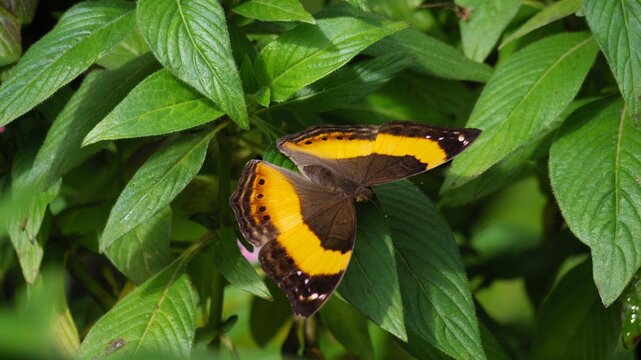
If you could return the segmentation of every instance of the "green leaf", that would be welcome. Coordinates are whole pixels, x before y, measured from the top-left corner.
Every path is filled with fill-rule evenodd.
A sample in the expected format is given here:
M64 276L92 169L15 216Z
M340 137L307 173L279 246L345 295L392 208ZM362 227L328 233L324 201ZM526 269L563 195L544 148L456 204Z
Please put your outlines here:
M488 83L476 104L467 125L484 130L472 147L460 155L453 161L450 171L442 188L442 192L458 188L484 172L516 150L526 145L533 139L559 124L562 119L560 115L577 94L586 75L593 63L598 50L592 38L586 33L565 33L543 39L523 49L512 56L500 66Z
M529 19L520 27L506 38L505 38L499 47L500 49L507 44L528 34L535 30L558 20L562 19L575 13L581 8L581 0L562 0L561 1L555 2L545 7L539 12Z
M125 358L140 352L159 351L168 352L177 358L189 358L195 333L197 313L198 297L185 271L185 266L195 249L191 248L162 271L131 292L93 325L82 343L77 358L82 359L99 359L106 358L114 353Z
M223 115L223 112L219 109L208 99L180 81L167 70L160 70L142 81L101 121L89 132L83 141L83 146L105 140L109 140L138 137L160 135L187 129L207 123Z
M232 284L243 290L270 301L272 298L265 284L248 261L244 258L240 252L235 234L228 227L215 232L211 245L213 249L213 260L220 273Z
M470 288L453 235L447 224L432 202L416 187L407 182L377 186L374 190L387 216L392 237L403 304L404 318L409 338L408 347L415 356L422 353L422 357L433 355L427 345L429 345L454 358L470 358L481 359L485 358L471 294Z
M276 336L285 323L292 319L292 314L291 306L284 294L273 282L268 280L267 286L271 294L273 294L273 301L268 301L258 297L254 297L251 306L249 330L253 338L259 346L263 347L272 339Z
M167 207L157 213L152 217L128 233L120 237L107 249L106 254L114 265L126 276L137 284L140 284L166 267L170 262L169 245L171 233L171 223L172 213L171 208Z
M115 69L136 58L137 58L150 51L150 50L137 26L130 31L130 32L117 46L104 56L96 61L97 64L108 69Z
M263 155L263 160L273 164L277 166L285 168L291 170L298 171L297 166L286 156L279 152L275 145L276 144L270 144L264 152Z
M364 11L370 11L368 0L343 0L347 3L351 5Z
M48 228L41 229L43 223L47 217L47 211L48 205L59 193L61 182L57 182L45 191L40 192L30 186L29 179L30 175L29 171L34 159L33 152L18 152L11 174L12 179L11 190L14 199L18 199L22 204L21 208L14 208L8 217L7 226L7 231L18 258L23 275L27 283L32 284L36 281L44 253L44 243L48 236Z
M320 315L324 323L335 338L348 350L362 358L369 359L373 359L373 348L371 339L369 335L367 319L362 316L355 308L342 300L337 296L333 296L324 306L320 311Z
M281 102L287 99L297 91L307 85L321 78L342 66L368 46L382 38L406 27L403 23L380 20L366 21L362 19L343 17L317 20L317 25L303 24L281 35L265 47L258 56L255 63L256 74L261 85L271 88L271 96L274 101Z
M38 3L38 0L3 0L3 7L9 11L16 17L17 17L20 23L24 25L31 23L34 17Z
M407 342L407 336L403 316L403 307L391 236L384 217L379 210L369 205L358 206L357 232L354 251L348 268L338 290L342 296L380 327L402 340Z
M241 128L249 126L245 101L239 74L232 53L224 12L219 1L195 0L142 0L138 2L137 17L141 31L155 55L164 66L180 79L190 85L213 101L217 106L228 114Z
M214 135L214 131L204 131L194 135L178 137L167 143L157 151L142 165L123 190L111 211L104 230L100 239L100 250L104 251L117 239L144 222L170 203L176 196L196 175L202 166L210 139Z
M538 313L536 326L533 338L533 348L532 359L566 359L570 358L585 359L602 359L609 358L617 344L621 325L620 306L616 305L606 308L600 303L598 295L591 280L589 262L585 262L571 269L560 281L546 299Z
M639 50L641 46L641 3L637 1L614 1L584 0L583 9L588 23L600 47L607 59L632 116L637 122L641 117L641 54Z
M318 81L296 92L291 100L285 104L289 107L293 107L300 110L319 112L335 109L354 102L375 91L392 78L412 62L408 59L395 54L388 55L366 60L351 66L347 66L340 69L333 74Z
M105 0L97 2L90 1L81 3L71 8L63 15L54 29L29 48L6 81L0 87L0 126L4 126L52 95L55 91L75 78L84 71L99 58L106 54L120 42L135 26L133 6L130 2Z
M469 19L459 21L463 50L464 54L470 59L481 62L489 55L504 30L516 14L521 4L521 0L455 0L456 4L465 8L470 14Z
M585 105L597 100L599 98L584 98L572 102L563 112L555 122L556 125L551 127L541 134L531 139L525 144L488 169L482 174L461 186L441 193L439 205L450 206L461 206L477 200L505 188L520 179L536 170L540 159L548 155L555 134L558 128L565 119L576 110Z
M16 62L22 53L20 27L18 19L0 7L0 66L4 66Z
M591 249L594 279L603 303L608 306L618 298L641 265L641 244L636 238L641 232L641 188L639 184L639 171L641 163L641 129L635 126L623 102L610 100L595 103L581 109L562 126L558 141L553 144L550 154L550 175L552 187L565 221L574 234Z
M46 188L59 179L72 169L86 160L100 150L104 146L81 147L81 141L89 131L93 127L117 104L124 98L135 85L159 66L153 57L149 55L140 57L117 69L106 71L95 71L86 76L80 87L74 94L57 117L48 132L44 142L37 155L33 165L31 177L32 184Z
M446 79L463 80L482 82L486 82L492 73L492 68L485 64L476 62L464 57L462 53L453 47L435 38L429 36L415 29L410 28L399 32L381 41L368 49L367 54L382 55L391 53L406 56L414 61L414 70Z
M248 18L264 21L299 21L307 23L314 24L315 20L312 15L307 12L298 0L250 0L233 8L234 12Z

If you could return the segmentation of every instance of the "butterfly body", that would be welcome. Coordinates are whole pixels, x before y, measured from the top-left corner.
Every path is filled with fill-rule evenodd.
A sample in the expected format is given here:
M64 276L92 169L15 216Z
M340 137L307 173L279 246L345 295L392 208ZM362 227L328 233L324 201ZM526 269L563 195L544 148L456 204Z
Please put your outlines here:
M355 202L368 201L374 196L370 186L397 180L426 171L447 161L468 146L481 132L476 129L445 129L412 122L392 122L383 125L347 126L319 126L281 138L277 143L277 148L296 164L301 174L254 159L246 165L238 185L230 199L230 204L234 211L244 237L255 246L260 247L259 259L266 273L286 293L296 314L308 317L318 310L338 285L348 265L353 248L356 226Z

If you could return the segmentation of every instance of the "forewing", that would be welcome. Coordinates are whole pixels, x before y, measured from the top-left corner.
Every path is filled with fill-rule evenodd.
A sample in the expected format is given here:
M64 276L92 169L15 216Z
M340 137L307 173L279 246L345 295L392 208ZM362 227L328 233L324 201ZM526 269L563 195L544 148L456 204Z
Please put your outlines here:
M334 186L348 191L356 185L368 186L397 180L424 172L448 161L470 145L481 132L477 128L455 129L442 128L415 122L397 121L378 126L320 126L281 138L278 143L279 150L288 156L309 178L318 183Z
M237 188L230 200L242 233L248 241L257 246L262 246L259 256L263 268L269 277L278 284L288 297L296 314L307 317L316 312L329 297L340 281L349 262L353 246L355 230L355 212L353 202L346 194L332 191L312 182L293 172L279 168L265 162L252 160L247 164Z

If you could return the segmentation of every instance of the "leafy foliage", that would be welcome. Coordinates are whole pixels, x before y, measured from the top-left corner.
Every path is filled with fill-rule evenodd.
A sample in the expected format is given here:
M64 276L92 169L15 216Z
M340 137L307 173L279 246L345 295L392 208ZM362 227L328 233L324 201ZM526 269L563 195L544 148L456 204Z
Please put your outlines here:
M555 1L457 0L450 3L409 0L154 0L28 1L0 0L0 355L9 358L268 358L280 353L287 357L395 359L630 358L640 334L641 174L641 8L638 1L564 0ZM274 147L276 138L318 124L378 124L399 118L448 127L475 127L484 130L476 142L447 166L402 182L375 186L373 202L357 205L357 235L351 262L335 296L310 320L293 319L288 301L257 265L257 251L241 239L227 201L247 159L259 158L296 171L296 167Z

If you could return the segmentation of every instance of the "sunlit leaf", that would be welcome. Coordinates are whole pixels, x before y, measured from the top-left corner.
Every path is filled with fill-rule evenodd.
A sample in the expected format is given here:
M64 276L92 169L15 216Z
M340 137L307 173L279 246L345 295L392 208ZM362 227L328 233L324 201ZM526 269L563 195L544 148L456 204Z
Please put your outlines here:
M488 83L476 104L466 126L484 130L471 148L455 158L442 189L446 191L459 187L470 181L513 152L554 127L563 119L559 116L575 97L596 56L597 46L591 37L585 33L565 33L543 39L523 49L511 57L499 67Z
M245 17L265 21L299 21L314 24L315 20L303 7L299 0L249 0L233 8L233 11Z
M233 58L224 12L219 1L195 0L142 0L138 2L137 14L138 24L153 53L164 66L180 79L193 87L211 100L240 126L244 128L248 125L247 111L240 77Z
M208 99L180 81L166 70L160 70L142 81L101 121L89 132L83 141L83 146L100 141L118 139L160 135L187 129L212 121L223 115L223 112L219 109Z
M71 8L63 15L54 29L29 48L6 81L0 87L0 126L4 126L29 110L47 98L59 88L72 80L89 67L92 63L115 47L135 26L133 6L130 2L109 0L83 2Z

